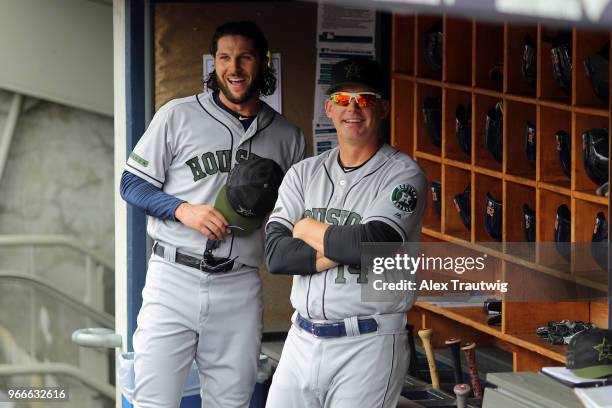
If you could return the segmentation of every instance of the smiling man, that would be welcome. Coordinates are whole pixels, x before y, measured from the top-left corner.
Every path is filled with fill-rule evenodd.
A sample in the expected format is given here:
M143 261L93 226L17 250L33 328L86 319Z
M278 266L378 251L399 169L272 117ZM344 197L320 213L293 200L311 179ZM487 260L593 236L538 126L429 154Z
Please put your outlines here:
M374 61L363 59L348 59L332 67L330 95L325 104L326 113L336 127L339 147L294 165L287 173L280 188L277 203L266 227L266 256L271 273L294 275L291 298L295 314L269 394L266 408L353 408L396 407L407 367L408 357L405 313L415 301L414 296L399 296L390 302L361 302L361 289L370 279L366 269L361 267L361 244L367 242L418 242L427 200L426 193L427 181L422 170L411 158L384 143L380 133L380 122L390 113L381 71Z
M205 82L212 92L170 101L158 111L128 159L121 181L121 195L127 202L146 211L148 218L147 232L155 242L149 263L141 308L133 341L135 356L135 407L177 408L179 404L185 380L195 358L199 370L203 407L247 407L255 384L262 332L262 311L261 286L258 270L263 258L262 220L272 208L283 172L304 157L305 145L301 131L259 99L260 95L270 95L275 91L276 79L268 59L268 43L259 28L251 22L231 22L218 27L212 38L211 52L214 57L215 70Z

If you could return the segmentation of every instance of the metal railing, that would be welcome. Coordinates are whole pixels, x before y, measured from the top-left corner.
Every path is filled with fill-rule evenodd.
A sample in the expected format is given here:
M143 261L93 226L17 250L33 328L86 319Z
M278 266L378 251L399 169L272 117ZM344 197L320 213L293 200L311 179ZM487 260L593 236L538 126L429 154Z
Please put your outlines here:
M110 261L99 251L89 248L80 241L72 237L64 235L31 235L0 235L0 248L15 247L28 247L32 248L43 247L58 247L73 250L84 257L85 269L85 286L81 300L87 305L95 307L94 299L99 295L93 293L100 288L99 282L103 280L105 274L111 274L109 281L114 280L114 263Z
M63 235L0 235L0 249L4 250L23 249L32 253L25 271L2 270L0 265L0 283L10 290L12 284L33 290L38 294L32 299L49 299L63 310L83 318L83 322L72 328L69 333L55 333L55 341L65 342L65 347L48 349L60 361L51 363L39 363L34 356L37 342L43 342L38 336L31 339L23 338L12 343L5 341L21 331L11 332L18 327L7 322L11 326L1 331L0 348L3 344L13 356L0 366L0 376L34 375L37 382L52 374L72 377L87 389L113 401L115 400L115 387L103 379L91 374L90 369L100 373L114 376L114 366L111 361L113 352L99 351L73 354L74 358L64 355L73 345L70 339L71 331L79 327L92 326L114 329L114 317L104 311L105 282L114 282L114 262L101 253L86 246L75 238ZM40 257L36 251L41 248L52 248L54 257L66 263L66 258L55 253L55 248L73 253L77 257L69 256L78 266L76 271L80 275L74 275L75 271L72 267L71 274L64 270L56 277L51 269L46 268L39 260L48 258ZM37 322L36 317L30 315L31 325ZM37 304L29 299L27 307ZM81 283L77 286L71 285L76 279ZM21 351L20 358L13 354ZM9 262L15 259L7 258ZM40 275L46 274L46 279ZM43 346L41 350L48 350Z
M62 302L62 303L75 309L81 313L86 317L91 319L94 324L109 328L114 328L114 317L108 313L102 312L88 305L81 302L70 295L55 287L43 279L30 275L13 271L0 270L0 281L4 281L9 280L17 282L22 282L28 285L44 291Z
M50 361L69 364L87 371L93 370L102 377L108 377L108 381L112 383L113 367L112 363L114 352L107 350L76 350L71 340L72 332L82 327L103 327L113 331L114 319L112 315L100 311L83 303L41 278L17 272L0 270L0 296L5 296L4 306L14 305L16 310L6 313L0 313L3 317L0 327L0 363L14 364L35 363L42 361ZM49 310L54 313L49 317Z

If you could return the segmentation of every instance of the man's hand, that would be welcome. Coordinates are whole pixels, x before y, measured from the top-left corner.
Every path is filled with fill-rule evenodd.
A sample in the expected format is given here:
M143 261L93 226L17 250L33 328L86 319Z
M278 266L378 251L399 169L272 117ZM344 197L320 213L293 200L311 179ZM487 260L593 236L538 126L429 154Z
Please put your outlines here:
M318 252L316 254L316 268L317 272L322 272L326 270L330 269L338 265L339 264L335 262L330 259L327 258L322 254Z
M324 255L324 241L325 231L331 226L329 225L310 218L306 217L297 222L294 226L293 231L293 238L301 239L318 252Z
M222 213L210 205L194 205L187 203L183 203L176 208L175 217L182 223L188 227L198 231L204 235L209 239L214 240L220 240L224 239L225 235L232 232L225 227L229 224Z

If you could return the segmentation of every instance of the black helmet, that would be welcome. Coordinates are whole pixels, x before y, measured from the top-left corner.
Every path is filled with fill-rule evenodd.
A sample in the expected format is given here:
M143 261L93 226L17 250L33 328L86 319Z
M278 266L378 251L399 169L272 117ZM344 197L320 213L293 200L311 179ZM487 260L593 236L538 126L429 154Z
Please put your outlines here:
M523 77L531 87L535 86L536 78L537 57L535 44L533 40L529 34L526 34L524 40L523 50L521 58L521 73Z
M471 105L468 105L467 109L462 103L456 108L456 119L455 126L457 141L459 146L463 152L470 156L471 156Z
M570 210L566 204L563 204L558 207L555 222L555 241L557 250L564 259L570 262L571 256L571 246L570 242L571 234L571 214Z
M523 203L523 225L525 240L528 242L535 242L536 228L535 224L536 218L535 211L531 209L527 203Z
M593 257L601 268L607 271L608 257L608 225L605 216L603 212L599 212L596 216L596 218L592 238L591 252Z
M432 198L433 206L437 215L441 217L441 182L439 181L433 181L432 180L430 189L431 189Z
M423 116L424 123L431 141L433 145L440 147L442 139L441 130L441 97L426 97L424 101Z
M485 229L490 236L497 241L500 242L502 241L502 202L495 199L488 191L486 194L486 204L484 218L484 223Z
M571 177L571 139L568 133L563 130L559 130L555 135L557 149L559 153L560 164L564 174L568 177Z
M609 54L610 42L608 41L600 51L596 54L586 57L583 62L585 67L586 73L590 80L593 90L597 97L607 102L609 99Z
M531 167L534 168L536 167L536 158L537 154L536 147L536 129L534 125L527 120L525 127L524 136L524 146L526 158Z
M469 230L471 229L471 187L469 183L464 191L454 196L453 201L458 212L465 227Z
M503 102L498 102L494 108L489 109L486 117L485 138L485 145L497 162L501 163L503 155Z
M442 69L442 50L443 38L442 23L438 21L431 29L424 33L423 39L424 55L425 60L432 70L439 71Z
M567 93L571 93L572 75L572 31L561 31L553 38L545 38L545 41L550 42L552 46L551 51L551 56L553 72L553 76L558 85Z
M583 146L583 157L585 169L587 174L597 185L601 185L608 181L608 130L605 128L593 128L582 134Z

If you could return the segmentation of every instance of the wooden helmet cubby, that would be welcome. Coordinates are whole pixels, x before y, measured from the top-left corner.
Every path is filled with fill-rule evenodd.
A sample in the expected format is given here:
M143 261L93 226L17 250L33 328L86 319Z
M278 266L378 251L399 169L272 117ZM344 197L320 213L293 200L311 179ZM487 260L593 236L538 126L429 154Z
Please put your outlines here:
M394 15L392 21L392 144L416 159L428 175L428 180L441 182L441 215L433 210L431 196L422 232L425 241L451 242L500 257L493 275L502 277L523 291L518 298L499 293L503 300L502 326L487 326L487 315L479 308L446 308L420 301L409 313L409 321L418 329L424 325L434 329L434 346L443 347L445 338L461 336L463 340L497 347L513 353L514 370L536 370L546 365L564 365L566 346L552 345L535 336L535 329L551 320L571 319L595 322L600 327L608 327L608 273L577 250L570 259L563 259L558 252L549 252L554 245L533 245L534 250L518 255L507 249L512 243L525 241L522 224L524 204L535 212L536 243L554 242L555 217L558 207L564 204L571 210L571 243L590 243L596 216L601 211L608 217L609 198L596 195L597 184L591 180L585 170L582 155L582 133L594 127L610 128L610 105L595 94L585 70L584 59L610 46L610 32L597 32L574 28L567 30L541 25L495 24L448 16L416 15ZM551 53L555 38L570 39L572 64L571 87L563 90L553 76ZM494 241L485 231L483 220L487 193L503 202L503 220L500 250L492 249L486 244ZM502 110L503 152L498 161L484 143L487 115L498 103ZM433 145L423 122L423 105L426 97L441 97L442 146ZM431 69L424 56L424 37L434 27L442 27L442 69ZM457 108L460 104L468 110L470 121L471 150L468 154L459 146L455 132ZM452 198L465 190L470 185L471 224L469 229L464 226ZM534 48L535 78L530 84L521 73L521 60L527 40ZM577 284L601 295L601 299L571 299ZM557 142L558 132L566 134L566 170L562 168ZM525 144L527 136L535 144L531 162L526 159ZM555 293L557 301L546 300L546 296L531 296L530 290L537 294Z

